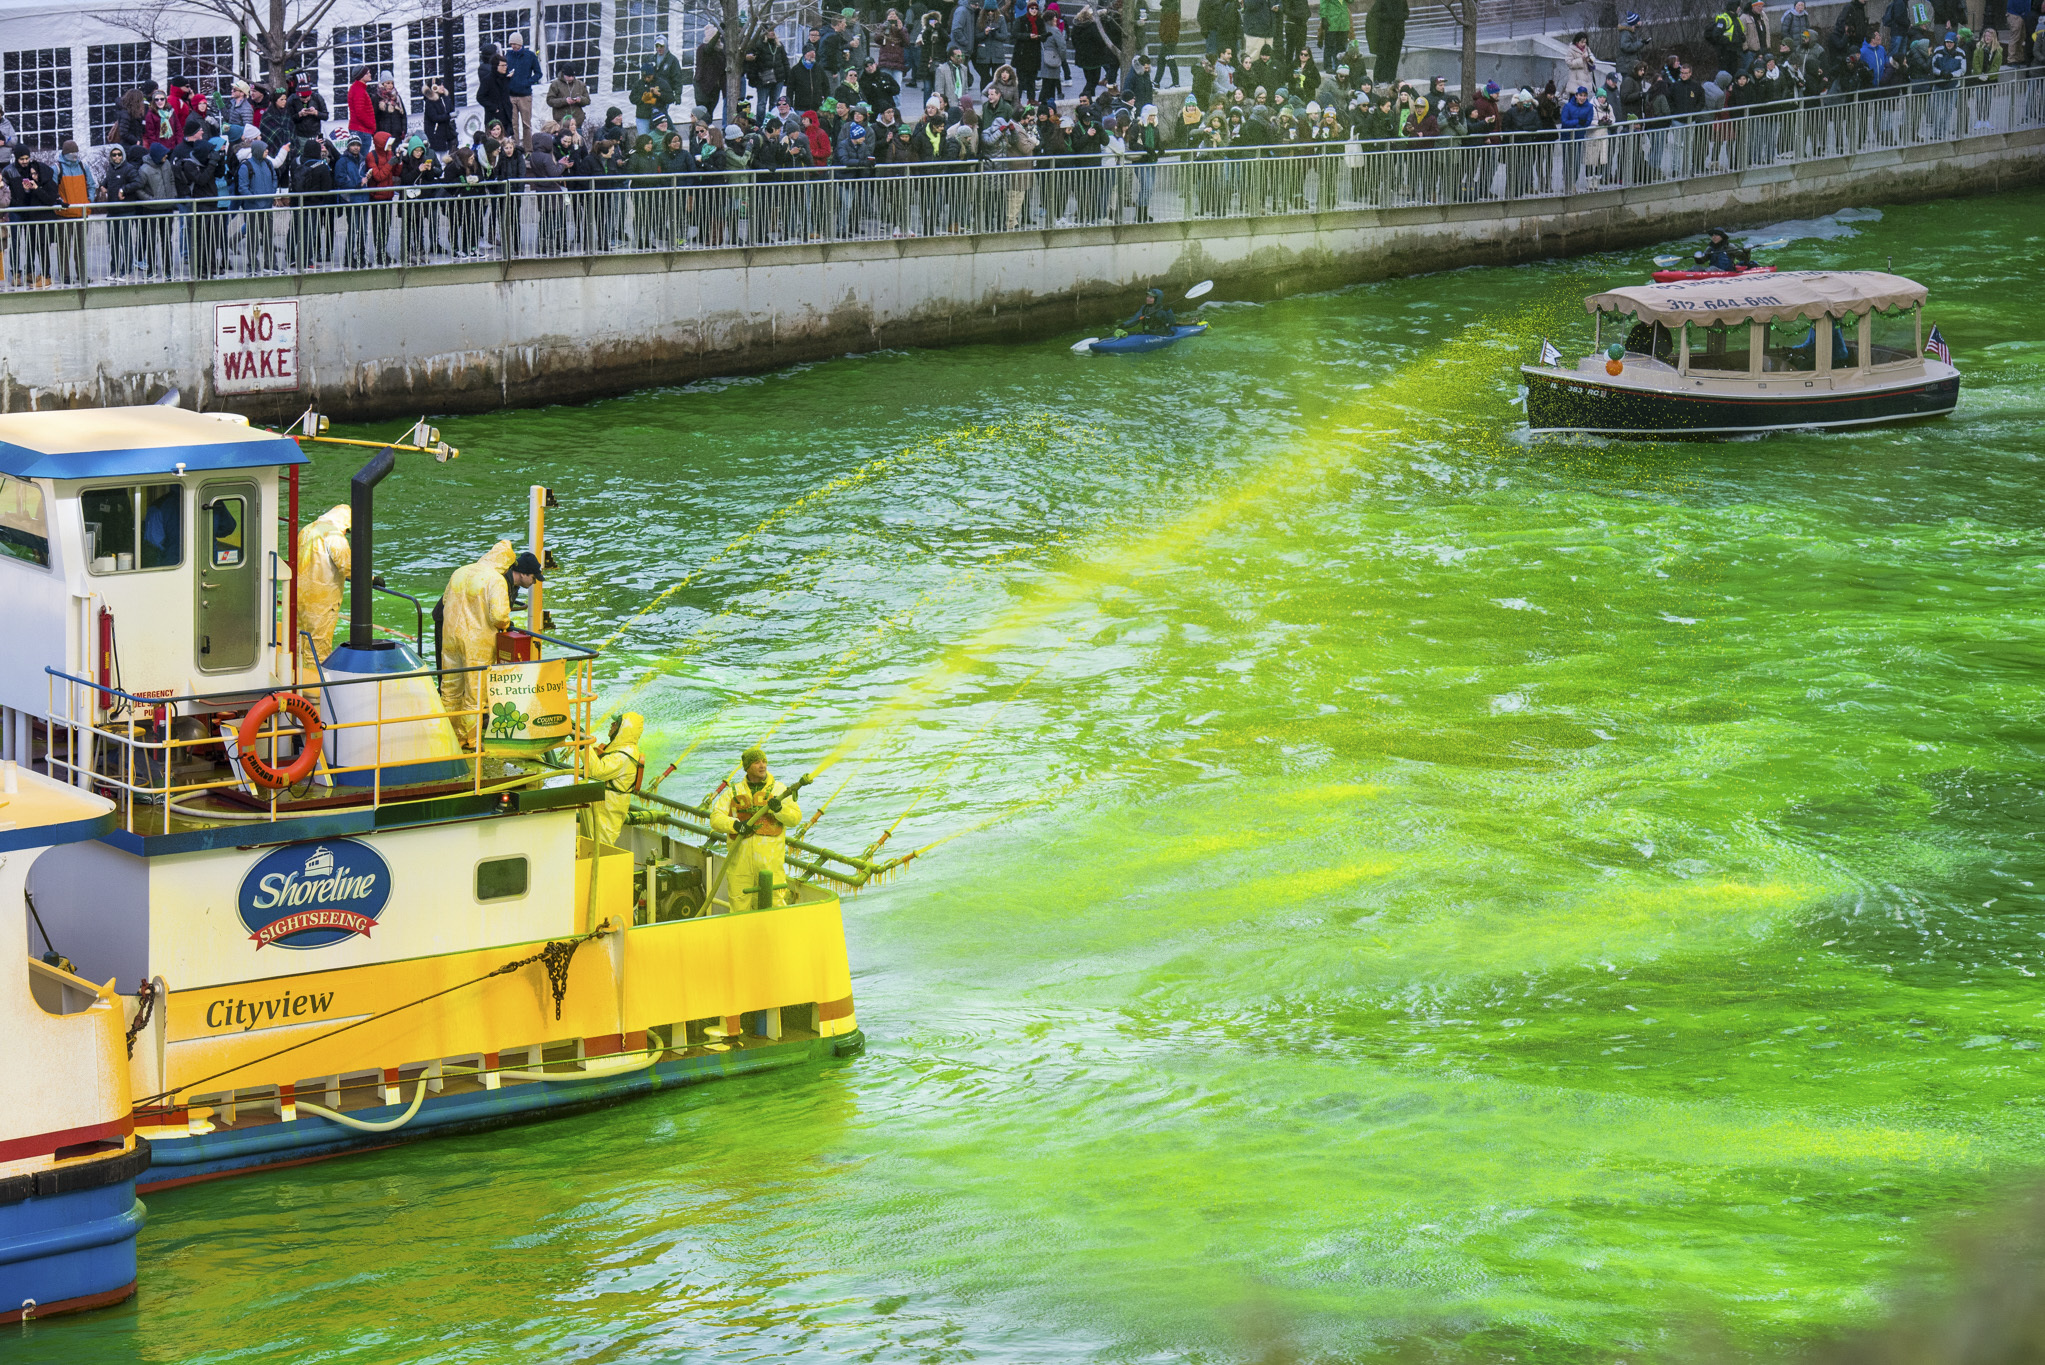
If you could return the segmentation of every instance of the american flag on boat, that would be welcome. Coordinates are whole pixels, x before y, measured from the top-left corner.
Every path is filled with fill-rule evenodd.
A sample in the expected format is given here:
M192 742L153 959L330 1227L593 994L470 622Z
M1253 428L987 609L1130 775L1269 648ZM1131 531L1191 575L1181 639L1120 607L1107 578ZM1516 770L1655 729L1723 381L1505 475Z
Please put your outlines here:
M1951 353L1936 324L1934 323L1926 343L1926 353L1945 364L1951 364Z
M1542 342L1540 357L1540 363L1549 366L1558 365L1561 359L1561 354L1545 336ZM1933 334L1936 335L1936 327Z

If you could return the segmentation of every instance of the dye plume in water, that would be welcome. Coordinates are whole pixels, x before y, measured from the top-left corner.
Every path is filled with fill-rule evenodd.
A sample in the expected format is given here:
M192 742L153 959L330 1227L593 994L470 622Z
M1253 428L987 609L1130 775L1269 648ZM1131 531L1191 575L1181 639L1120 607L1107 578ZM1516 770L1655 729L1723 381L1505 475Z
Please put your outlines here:
M19 1359L670 1360L765 1356L882 1361L1687 1360L1704 1338L1777 1360L1876 1319L1896 1286L1943 1272L1941 1235L2038 1167L2039 960L2036 599L2045 578L2035 443L2045 356L2025 241L2045 194L1855 217L1853 235L1800 235L1783 266L1897 266L1922 280L1968 381L1958 418L1886 433L1668 447L1530 444L1517 434L1515 364L1540 342L1587 343L1582 294L1643 275L1652 253L1403 280L1262 306L1216 309L1212 334L1136 363L1072 357L1061 344L861 357L738 382L442 423L462 462L402 469L378 498L392 585L420 593L519 525L535 478L560 495L547 600L567 636L597 638L644 611L605 662L604 694L647 713L656 760L697 746L668 790L705 790L760 734L789 775L842 751L820 839L855 848L899 818L895 850L960 835L846 908L867 1056L807 1077L732 1081L577 1119L154 1196L133 1306L28 1329ZM309 504L337 500L346 462L320 460Z

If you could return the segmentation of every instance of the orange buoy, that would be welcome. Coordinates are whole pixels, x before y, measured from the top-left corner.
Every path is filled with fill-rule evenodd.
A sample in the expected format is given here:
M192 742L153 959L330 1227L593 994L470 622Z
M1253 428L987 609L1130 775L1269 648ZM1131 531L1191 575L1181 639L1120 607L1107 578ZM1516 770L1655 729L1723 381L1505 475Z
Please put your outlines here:
M1615 359L1608 360L1605 367L1608 375L1616 376L1622 373L1624 367L1622 361Z
M312 774L322 750L322 725L318 709L309 699L296 692L266 695L252 707L237 731L239 760L248 780L257 787L273 790L283 789L303 781ZM265 761L256 752L263 726L281 709L287 711L301 726L305 738L300 753L291 763L280 768Z

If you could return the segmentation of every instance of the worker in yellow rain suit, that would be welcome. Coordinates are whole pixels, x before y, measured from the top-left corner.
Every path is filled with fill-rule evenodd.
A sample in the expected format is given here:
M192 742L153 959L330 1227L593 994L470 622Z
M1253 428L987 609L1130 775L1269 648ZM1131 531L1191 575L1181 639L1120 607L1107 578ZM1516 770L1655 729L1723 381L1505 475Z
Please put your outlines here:
M727 836L727 875L733 911L751 910L792 903L784 866L786 855L785 828L801 823L803 813L785 785L772 777L762 748L749 748L742 757L744 775L715 800L710 821L714 830ZM773 894L769 899L759 895L763 874L772 878ZM741 836L738 828L752 820L750 833Z
M644 777L645 761L638 745L644 730L644 718L637 712L626 712L613 722L609 739L593 760L590 770L591 777L604 784L605 794L601 804L592 808L592 836L600 843L617 846L629 811L631 794L639 790Z
M442 703L464 747L476 747L479 721L487 709L487 666L495 661L496 635L511 626L510 597L512 586L527 587L540 576L513 572L516 554L510 540L500 540L481 559L454 572L442 599L442 670L478 668L484 671L442 673L441 688Z
M318 680L315 660L323 661L330 651L342 603L343 590L352 570L352 511L348 505L336 505L299 532L297 557L298 627L301 634L297 643L301 678L309 682Z

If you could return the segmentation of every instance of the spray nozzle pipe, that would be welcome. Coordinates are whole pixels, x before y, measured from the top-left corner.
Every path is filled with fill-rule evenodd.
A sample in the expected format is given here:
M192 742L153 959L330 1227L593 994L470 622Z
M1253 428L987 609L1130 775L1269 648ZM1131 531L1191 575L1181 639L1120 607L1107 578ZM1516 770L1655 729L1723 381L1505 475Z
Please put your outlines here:
M657 791L662 783L677 770L680 761L673 762L658 776L647 790L652 791Z

